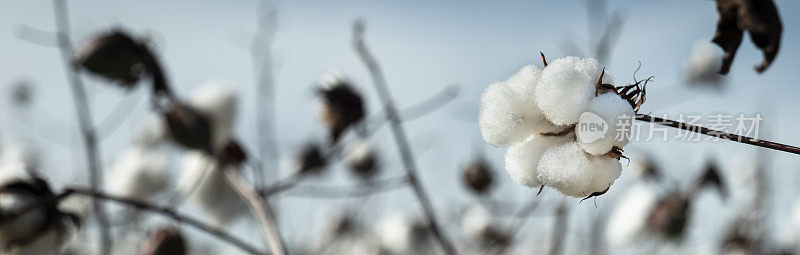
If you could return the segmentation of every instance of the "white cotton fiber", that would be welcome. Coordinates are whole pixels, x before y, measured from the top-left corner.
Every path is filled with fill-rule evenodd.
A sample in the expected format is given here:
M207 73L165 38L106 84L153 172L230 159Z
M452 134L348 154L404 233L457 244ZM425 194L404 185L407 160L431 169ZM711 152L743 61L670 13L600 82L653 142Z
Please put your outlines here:
M592 156L584 152L582 148L575 142L569 142L553 147L544 152L540 161L538 169L539 173L539 180L545 185L556 189L565 195L573 197L585 197L595 192L601 192L605 190L618 178L621 172L621 164L617 159L606 156Z
M162 150L156 147L142 146L134 146L122 152L112 167L112 171L106 182L105 188L110 194L140 200L148 199L164 190L168 184L168 178L166 170L166 159Z
M547 119L557 125L570 125L576 123L580 115L588 106L595 94L596 84L602 71L601 67L598 60L591 58L566 57L557 59L543 69L539 82L536 87L534 95L538 106ZM613 84L613 79L610 73L606 72L604 76L603 82Z
M219 149L231 138L231 134L236 111L237 98L235 93L235 89L231 86L223 83L215 82L209 82L196 89L192 95L190 105L210 119L212 129L213 147Z
M381 247L393 254L403 254L410 250L411 250L412 234L412 230L411 221L407 215L399 212L391 212L379 220L376 226L376 230Z
M722 76L718 73L721 67L723 51L719 47L708 42L700 42L694 46L689 56L687 63L686 70L689 81L693 83L712 83L720 81Z
M538 82L541 71L538 67L530 65L525 67L505 81L495 83L486 88L481 98L481 109L479 115L479 123L482 135L487 142L494 146L507 146L513 143L522 141L531 134L536 133L557 132L564 128L555 125L546 120L535 102L533 95L534 88Z
M542 155L547 149L574 139L574 134L569 134L562 136L545 136L536 134L529 137L523 142L512 145L507 152L505 161L506 169L513 181L519 184L531 187L538 187L542 184L538 179L538 169L539 161Z
M578 124L576 126L576 133L578 138L578 142L585 151L593 155L602 155L607 153L615 146L622 148L628 144L631 133L632 124L635 113L630 104L615 93L605 93L592 99L587 110L590 114L582 114ZM604 126L605 131L601 131L597 129L592 129L591 126L597 127L600 125Z
M481 238L494 223L490 213L483 205L477 204L469 207L464 213L461 224L462 230L465 237L471 240L477 240Z
M626 192L612 212L610 216L606 230L606 238L609 243L615 246L623 246L628 244L642 234L645 229L648 219L658 199L658 191L654 184L650 182L643 182L635 184L626 190Z
M178 184L178 188L182 195L190 202L196 205L205 211L214 219L214 223L218 225L225 224L241 213L244 209L244 205L235 190L232 189L225 179L223 170L218 168L211 157L204 153L199 151L190 151L184 156L181 174Z

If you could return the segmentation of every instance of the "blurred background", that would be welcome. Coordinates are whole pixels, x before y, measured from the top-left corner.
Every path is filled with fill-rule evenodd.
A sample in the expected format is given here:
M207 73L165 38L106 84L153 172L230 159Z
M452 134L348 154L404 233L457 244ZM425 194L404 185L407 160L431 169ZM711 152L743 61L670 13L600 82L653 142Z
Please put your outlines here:
M580 202L545 187L543 192L514 183L504 169L505 148L495 148L483 142L477 123L480 95L491 82L504 80L529 63L541 66L540 51L550 60L568 55L599 57L619 85L634 83L633 74L641 61L637 79L654 75L642 112L673 117L679 114L762 114L759 137L792 145L800 145L797 73L800 19L792 13L800 9L797 1L776 0L784 28L781 52L768 70L760 75L751 68L762 59L760 51L745 37L729 74L715 81L692 81L692 51L705 46L713 37L718 17L715 1L687 0L659 1L394 1L145 1L127 2L86 0L66 2L75 46L100 32L120 28L149 43L178 96L187 97L208 82L229 84L237 96L234 133L243 146L258 154L260 127L257 122L259 76L267 68L274 86L274 115L268 123L275 130L268 142L278 150L261 158L269 185L293 177L290 161L311 142L325 144L329 133L320 122L317 92L321 77L332 70L342 73L363 98L367 116L378 116L383 110L369 73L352 46L353 23L361 18L366 26L365 39L380 66L398 109L407 109L431 99L444 105L403 123L419 170L420 182L429 196L444 232L462 254L493 254L497 252L470 238L470 226L492 223L513 237L504 252L512 254L653 254L721 254L731 243L731 230L745 218L754 222L759 252L774 253L795 251L800 226L792 223L798 192L800 156L729 142L684 142L673 139L634 142L624 149L631 162L623 161L623 174L605 195ZM64 66L54 32L56 27L53 2L0 0L0 149L5 152L19 150L36 158L38 170L55 187L88 185L83 143ZM398 213L413 219L424 219L412 188L402 187L366 196L317 196L313 187L348 187L361 185L341 160L332 160L321 173L301 178L300 184L271 198L281 234L291 253L368 254L386 247L380 224ZM659 195L690 188L703 173L714 163L727 191L708 189L691 198L685 229L677 238L652 233L629 242L616 242L613 229L630 227L610 223L616 209L639 184L652 182ZM101 78L85 74L81 76L98 134L102 168L108 182L115 162L153 115L147 88L118 89ZM380 161L376 180L400 175L405 171L387 124L368 138ZM114 254L132 254L151 229L171 222L163 217L150 216L112 231L116 245ZM240 250L192 228L182 227L190 254L241 254ZM463 171L482 158L494 178L490 192L478 195L464 184ZM251 216L244 214L222 227L260 249L267 250ZM173 146L165 151L169 189L175 190L186 152ZM93 223L89 219L68 249L77 254L96 252ZM342 218L353 218L359 231L352 239L330 238L330 224ZM177 210L203 219L207 213L189 202ZM660 178L646 181L640 174L645 163L656 167ZM112 221L126 218L123 207L106 207ZM517 214L536 200L536 209L521 222ZM433 243L423 254L443 252ZM558 240L557 229L564 229L563 240ZM152 203L163 204L168 201L152 198ZM562 244L554 253L555 242Z

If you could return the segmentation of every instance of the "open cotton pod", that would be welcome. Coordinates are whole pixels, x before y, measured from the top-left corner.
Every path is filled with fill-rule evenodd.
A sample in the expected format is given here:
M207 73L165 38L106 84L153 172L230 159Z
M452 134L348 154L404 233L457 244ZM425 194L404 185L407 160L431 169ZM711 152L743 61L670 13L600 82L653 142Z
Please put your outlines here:
M479 114L479 124L481 133L485 141L494 146L508 146L514 143L522 141L532 134L539 133L555 132L564 129L547 121L533 98L533 92L539 80L541 69L531 65L525 67L507 80L494 83L485 89L481 97L481 106Z
M319 83L320 87L316 90L322 104L320 111L322 123L329 129L331 142L336 142L345 130L363 119L365 115L365 109L362 97L345 77L341 74L337 72L330 72L319 79Z
M603 70L598 60L591 58L579 58L570 56L563 58L557 59L544 68L534 93L537 105L540 107L541 111L548 120L558 125L569 125L577 123L580 116L589 106L592 99L596 94L596 86ZM607 72L606 72L601 83L613 83L613 77Z
M542 184L556 189L566 196L583 198L596 193L603 193L608 189L621 174L621 164L617 158L606 156L597 156L591 155L585 152L577 142L568 142L563 144L553 147L544 152L540 161L538 169L539 173L538 177Z
M48 254L57 254L68 239L79 221L76 216L60 211L55 204L46 204L20 214L17 214L21 209L44 202L49 201L55 197L47 183L43 180L33 175L24 169L23 165L18 163L8 163L0 165L0 249L5 254L19 255Z
M420 219L412 217L402 212L391 212L386 214L378 222L375 230L378 237L381 249L381 254L401 255L410 254L431 254L435 251L435 247L432 241L432 237L428 225Z
M145 200L163 191L168 185L169 177L167 174L167 160L162 149L155 146L134 145L122 152L114 163L111 168L111 173L107 179L105 188L108 193L113 195L140 200Z
M685 69L685 75L690 84L703 85L719 89L724 81L724 76L718 73L722 64L722 57L723 53L720 48L706 41L696 43L688 57Z
M635 113L633 107L625 100L615 93L605 93L591 99L591 101L586 111L580 115L576 128L577 141L583 150L593 155L602 155L610 152L615 147L620 149L627 145L630 139Z
M644 181L635 184L627 189L617 204L613 209L605 229L606 233L606 239L612 246L621 247L632 243L644 234L648 229L648 221L658 201L659 195L656 184L648 181Z
M205 116L209 121L211 133L211 144L214 152L221 150L232 137L233 126L235 119L237 108L237 100L236 91L233 86L219 82L208 82L195 89L188 104L199 113Z
M546 136L537 134L529 137L523 142L512 145L507 152L505 160L505 167L512 180L518 184L530 187L538 187L543 184L539 179L539 165L541 157L545 151L552 147L574 140L574 135L570 134L559 136Z
M245 208L243 202L238 195L226 181L223 171L237 171L229 165L223 166L229 169L222 169L212 156L200 151L188 151L184 157L181 174L178 183L178 189L182 195L186 197L187 201L197 206L208 214L214 219L214 223L218 225L223 225L227 223L243 212Z

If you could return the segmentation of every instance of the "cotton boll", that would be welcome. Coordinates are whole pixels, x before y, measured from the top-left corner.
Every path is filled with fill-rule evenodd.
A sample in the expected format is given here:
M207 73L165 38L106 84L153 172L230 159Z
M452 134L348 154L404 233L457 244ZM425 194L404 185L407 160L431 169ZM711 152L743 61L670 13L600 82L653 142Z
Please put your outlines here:
M534 95L537 104L547 119L557 125L570 125L578 122L580 114L586 110L595 94L596 88L596 84L603 70L598 60L591 58L566 57L557 59L547 66L542 72L541 77L534 91ZM613 83L613 79L610 73L606 72L603 78L603 83Z
M168 181L168 177L166 171L166 160L162 150L152 147L145 147L135 146L123 152L112 167L112 171L106 184L106 190L111 194L139 200L143 200L159 193L167 187Z
M225 224L240 214L244 210L244 205L235 191L230 186L225 179L223 171L214 163L214 159L202 152L198 151L190 151L184 156L181 174L178 184L178 188L181 193L186 196L188 201L198 206L213 217L216 224L221 225ZM236 169L225 169L233 171Z
M483 206L479 205L474 205L469 207L462 217L462 229L464 234L467 238L475 240L479 240L482 235L487 228L489 228L492 223L491 215Z
M39 154L34 150L27 146L20 144L10 144L5 146L0 153L0 164L16 163L20 163L26 171L34 171L38 169L40 161Z
M488 86L483 93L481 99L481 109L479 115L479 124L482 136L490 144L494 146L506 146L516 142L522 141L532 133L550 132L559 128L546 121L533 102L529 100L527 102L524 96L513 89L505 82L499 82Z
M688 80L692 83L718 84L722 81L723 76L718 73L720 69L723 52L719 47L707 42L700 42L694 46L688 58L686 66L686 73Z
M595 192L601 192L606 190L619 176L621 172L621 164L617 159L605 156L592 156L584 152L580 146L575 142L568 142L549 149L543 154L538 166L539 176L539 180L545 185L556 189L565 195L573 197L585 197Z
M554 136L532 135L523 142L512 145L507 152L505 160L506 169L513 181L521 185L532 187L538 187L542 184L538 179L538 167L542 154L548 149L554 146L562 144L575 138L571 133L563 136Z
M376 226L376 231L381 249L388 254L429 254L433 252L430 233L426 224L412 218L408 215L400 212L391 212L379 220Z
M60 211L56 209L55 205L45 205L36 208L14 218L2 219L0 226L0 249L5 254L55 254L60 251L74 225L69 222L68 217ZM39 203L44 200L52 199L54 195L45 181L29 173L20 162L4 163L0 168L0 212L16 211Z
M582 114L576 128L577 139L582 148L587 152L593 155L602 155L607 153L615 146L621 149L628 144L630 138L633 121L635 114L634 110L628 102L615 93L605 93L592 99L586 113ZM602 127L603 131L596 129Z
M218 149L225 145L231 137L234 119L236 114L236 106L237 98L233 87L222 83L212 82L203 85L195 90L190 100L190 104L193 108L209 118L211 124L213 149Z
M648 219L653 208L658 200L658 192L654 184L650 182L642 182L636 184L628 189L617 205L613 210L610 216L606 230L606 237L608 242L615 246L622 246L626 245L642 234L646 227Z

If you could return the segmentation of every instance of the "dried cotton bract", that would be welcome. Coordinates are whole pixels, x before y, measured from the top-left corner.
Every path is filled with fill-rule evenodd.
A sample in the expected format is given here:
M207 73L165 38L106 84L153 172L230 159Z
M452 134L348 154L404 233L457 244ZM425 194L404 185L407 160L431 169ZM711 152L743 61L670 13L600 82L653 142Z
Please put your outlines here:
M544 60L544 70L533 66L527 66L505 81L493 83L482 94L479 124L483 139L493 146L510 146L505 160L508 173L515 182L529 187L549 186L568 196L577 197L602 195L620 175L621 165L618 159L622 157L622 149L628 142L634 115L644 101L644 88L639 83L617 88L610 84L613 80L596 59L567 57L553 61L549 66ZM584 128L590 124L597 128L590 130ZM575 139L582 138L588 136L593 139Z
M22 214L12 214L24 208L54 199L55 195L45 181L28 172L20 162L15 163L6 163L0 166L0 249L3 254L17 255L50 254L57 254L70 235L70 230L77 226L78 220L76 216L60 211L55 204L44 204Z

